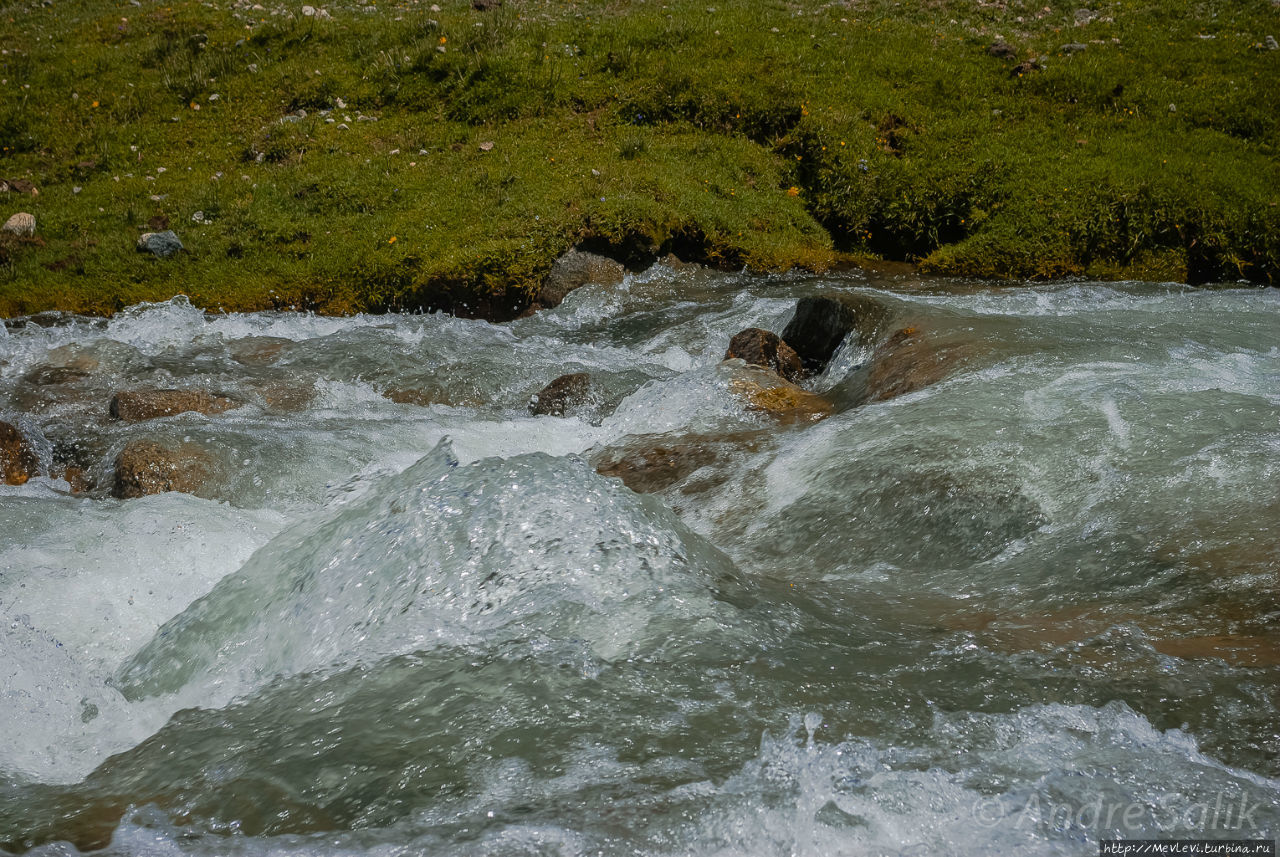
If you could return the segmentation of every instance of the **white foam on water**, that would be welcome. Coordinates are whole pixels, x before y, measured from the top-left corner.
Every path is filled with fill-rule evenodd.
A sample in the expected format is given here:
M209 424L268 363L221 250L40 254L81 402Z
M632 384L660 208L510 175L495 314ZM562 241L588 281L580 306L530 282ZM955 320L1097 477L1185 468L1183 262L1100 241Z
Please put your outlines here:
M592 471L581 459L554 459L542 453L460 465L445 442L408 470L371 487L361 496L295 524L163 629L120 670L120 685L132 699L176 693L188 686L216 707L279 676L353 665L433 648L543 637L580 640L598 657L609 660L661 643L671 622L694 624L719 614L712 586L733 570L729 560L680 524L669 512Z
M1096 854L1098 838L1272 838L1280 828L1280 781L1226 766L1202 753L1193 737L1177 729L1162 732L1120 702L1101 707L1036 704L1008 714L939 714L924 745L888 748L858 738L830 744L814 740L815 715L805 716L806 739L797 740L798 720L789 735L764 737L758 757L715 790L717 808L707 813L693 842L675 854L813 857L842 854L981 855L996 853L1041 855ZM1213 807L1257 807L1250 820L1258 826L1244 832L1233 828L1241 816L1213 815Z
M164 623L240 565L285 523L282 514L267 510L248 511L182 494L165 494L127 502L76 500L61 496L27 497L0 507L0 520L22 539L0 546L0 659L4 702L0 735L0 769L47 781L75 781L83 776L106 756L133 745L160 726L172 710L129 706L106 682L116 668Z

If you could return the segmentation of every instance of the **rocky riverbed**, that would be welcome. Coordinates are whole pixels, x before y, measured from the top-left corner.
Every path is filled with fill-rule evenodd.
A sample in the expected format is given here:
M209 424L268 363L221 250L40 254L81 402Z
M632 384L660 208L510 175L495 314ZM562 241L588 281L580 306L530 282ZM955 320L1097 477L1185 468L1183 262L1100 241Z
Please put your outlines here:
M106 847L109 854L580 854L1095 853L1100 837L1273 838L1280 829L1275 687L1280 668L1275 540L1269 537L1280 434L1280 302L1271 290L1198 291L1172 285L1064 283L1005 289L901 275L760 276L660 265L640 274L587 278L533 314L502 324L435 315L208 314L178 298L95 319L53 313L7 321L0 335L0 671L0 851L57 854ZM1226 826L1196 808L1235 807Z

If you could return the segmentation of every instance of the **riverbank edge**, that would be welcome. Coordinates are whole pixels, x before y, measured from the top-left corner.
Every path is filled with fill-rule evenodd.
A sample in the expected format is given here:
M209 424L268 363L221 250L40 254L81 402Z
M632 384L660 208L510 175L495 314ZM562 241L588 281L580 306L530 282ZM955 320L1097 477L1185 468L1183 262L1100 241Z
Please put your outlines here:
M662 237L657 228L616 236L585 234L563 250L583 249L617 261L636 274L656 264L769 274L819 274L858 270L877 280L957 278L985 287L1014 287L1056 279L1159 282L1211 287L1217 285L1273 285L1266 279L1207 280L1195 278L1195 257L1185 249L1153 248L1127 263L1104 261L1089 263L1067 257L1035 258L1018 248L994 246L988 255L958 254L955 244L944 246L923 259L884 258L805 244L775 247L765 265L749 247L680 232ZM379 283L374 287L350 280L346 271L291 284L282 282L247 293L216 288L168 290L160 283L135 284L128 304L104 294L101 302L77 287L0 296L0 318L12 319L57 311L106 318L135 303L165 301L184 293L196 307L207 311L242 312L301 310L328 316L396 312L443 312L465 318L480 318L495 322L509 321L540 308L538 294L557 257L548 255L532 267L512 259L475 272L468 277L423 271L404 271L405 283ZM197 268L181 278L189 283L198 279L199 259L157 260L156 265L175 264ZM5 236L4 243L14 253L32 242Z

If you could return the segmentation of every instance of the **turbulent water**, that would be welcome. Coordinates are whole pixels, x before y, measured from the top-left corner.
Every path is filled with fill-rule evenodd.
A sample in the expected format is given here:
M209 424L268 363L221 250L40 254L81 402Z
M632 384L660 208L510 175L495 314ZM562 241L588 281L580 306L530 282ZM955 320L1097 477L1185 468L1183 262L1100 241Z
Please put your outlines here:
M117 855L663 855L1096 854L1100 838L1274 838L1280 831L1280 346L1280 293L1082 282L1007 289L854 276L770 278L657 268L615 287L578 290L559 308L501 326L437 316L204 315L181 300L129 309L110 321L53 317L0 327L0 415L33 439L45 475L0 492L0 848L60 856L97 847ZM885 307L888 321L847 341L826 372L805 384L835 406L826 420L780 419L742 398L743 366L720 362L730 335L752 325L781 332L801 295L860 293ZM111 467L126 441L142 437L203 447L216 464L197 493L111 498ZM939 348L946 369L896 398L873 396L876 349L893 329L908 326ZM228 393L242 408L125 424L108 417L116 390L178 387ZM593 401L565 417L529 416L528 399L556 375L591 372ZM71 458L95 487L76 494L56 473Z

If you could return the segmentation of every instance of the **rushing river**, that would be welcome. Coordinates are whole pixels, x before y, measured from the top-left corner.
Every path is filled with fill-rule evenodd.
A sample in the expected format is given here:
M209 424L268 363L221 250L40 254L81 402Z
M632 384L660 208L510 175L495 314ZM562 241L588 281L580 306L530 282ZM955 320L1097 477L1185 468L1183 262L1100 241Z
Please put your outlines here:
M1076 282L1007 289L860 276L769 278L656 268L617 287L579 289L558 308L503 325L438 316L206 315L179 299L102 319L54 318L0 328L0 415L32 439L45 473L70 449L95 488L79 493L47 474L0 493L0 844L51 856L104 845L112 855L1096 855L1100 838L1276 838L1280 823L1280 292ZM780 333L802 295L834 292L869 295L894 319L960 355L937 382L886 400L866 401L873 343L854 335L809 388L833 404L827 419L783 419L743 405L740 364L720 362L731 334L753 325ZM124 443L141 437L202 448L214 464L198 492L113 499L110 470ZM106 405L116 390L179 387L227 393L243 407L132 423L111 420ZM557 375L591 372L593 401L565 417L529 415L529 397ZM639 494L596 469L630 475Z

